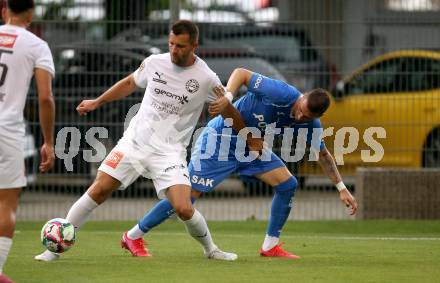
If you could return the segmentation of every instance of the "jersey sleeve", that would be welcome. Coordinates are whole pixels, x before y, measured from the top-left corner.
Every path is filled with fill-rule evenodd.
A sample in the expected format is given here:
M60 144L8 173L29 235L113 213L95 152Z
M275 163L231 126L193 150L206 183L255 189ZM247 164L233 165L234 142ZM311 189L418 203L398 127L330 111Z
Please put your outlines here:
M36 49L37 55L36 53L35 68L43 69L47 71L54 77L55 75L55 69L52 54L46 42L41 43Z
M307 144L314 148L318 151L323 151L321 150L325 149L325 145L324 141L321 137L323 132L323 128L319 119L315 119L310 123L309 130L309 134L307 140Z
M218 76L213 72L212 73L209 80L210 80L209 86L208 93L206 100L207 104L208 103L215 101L217 98L217 97L213 90L214 87L222 84Z
M301 94L296 88L282 81L272 79L257 73L253 73L250 81L248 87L248 91L252 92L258 96L262 97L263 101L264 102L280 106L284 106L290 104L298 99Z
M149 77L148 73L149 65L151 60L150 57L145 58L138 68L133 74L134 80L136 85L140 88L146 88L148 83Z

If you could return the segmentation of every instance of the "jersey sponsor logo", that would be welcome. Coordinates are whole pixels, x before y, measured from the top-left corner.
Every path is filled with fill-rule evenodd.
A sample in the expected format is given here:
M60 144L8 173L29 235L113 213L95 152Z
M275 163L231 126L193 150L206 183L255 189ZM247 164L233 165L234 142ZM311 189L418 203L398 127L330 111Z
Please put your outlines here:
M16 39L17 35L8 34L4 33L0 33L0 47L12 48L14 46Z
M191 93L195 93L199 88L200 86L197 80L193 79L191 79L187 81L185 85L187 91Z
M104 162L107 166L112 167L113 169L117 169L116 168L124 156L124 155L122 152L118 151L112 151L107 157Z
M188 96L184 95L181 96L164 90L157 88L155 88L154 91L157 94L164 95L170 98L177 100L182 104L188 103Z
M257 124L259 128L263 129L264 130L266 128L267 124L264 119L264 115L253 113L252 114L254 117L258 122Z
M213 186L213 182L214 180L212 179L200 177L196 175L193 175L191 179L191 181L193 184L197 184L212 188Z
M259 87L261 82L263 78L260 74L256 80L255 84L254 85L254 89L260 88Z
M160 73L156 71L155 74L157 77L158 78L153 78L153 81L164 84L167 84L167 81L161 79L161 76L165 73Z
M158 102L161 104L159 104L154 101L152 101L151 106L158 111L164 112L168 114L177 115L179 114L180 108L179 106L174 105L170 103L164 102Z

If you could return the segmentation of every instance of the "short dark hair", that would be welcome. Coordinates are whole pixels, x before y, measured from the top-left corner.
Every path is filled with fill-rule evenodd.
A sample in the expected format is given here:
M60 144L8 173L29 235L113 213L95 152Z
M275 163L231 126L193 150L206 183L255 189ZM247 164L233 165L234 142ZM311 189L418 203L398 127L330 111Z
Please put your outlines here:
M33 0L7 0L7 7L15 14L19 14L35 8L35 4Z
M312 113L322 115L328 108L330 104L330 98L329 93L325 90L321 88L317 88L312 90L306 94L307 96L307 106L308 108Z
M194 43L198 42L199 32L199 30L196 24L188 20L179 20L172 25L171 30L175 35L186 34L188 34L191 42Z

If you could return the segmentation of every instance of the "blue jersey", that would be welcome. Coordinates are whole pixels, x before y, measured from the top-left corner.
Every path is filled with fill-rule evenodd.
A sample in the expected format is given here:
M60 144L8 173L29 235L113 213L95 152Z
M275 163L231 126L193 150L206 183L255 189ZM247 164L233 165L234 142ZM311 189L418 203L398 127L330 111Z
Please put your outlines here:
M274 152L270 151L269 159L252 159L238 158L237 154L242 157L241 152L237 150L237 133L226 126L223 118L219 116L210 121L196 141L188 168L190 173L192 188L202 192L208 192L212 190L229 175L234 172L242 176L254 176L286 165ZM253 127L261 131L263 135L269 127L281 129L274 135L284 134L287 128L293 129L293 135L297 136L301 128L307 128L307 136L306 143L322 150L326 147L323 142L316 138L313 132L318 127L318 134L322 131L319 119L315 119L307 123L297 123L291 116L291 110L293 105L302 94L296 88L283 82L271 79L258 74L253 74L246 95L234 103L241 115L247 127ZM223 147L224 143L222 141L225 136L230 136L229 147Z
M313 129L322 129L320 119L314 119L306 123L297 123L291 115L291 110L293 105L302 94L294 87L284 82L266 77L258 73L254 73L249 84L247 93L233 104L240 113L247 127L253 127L259 129L263 135L267 126L274 123L275 127L282 130L275 135L282 135L285 128L294 128L294 134L298 134L298 128L307 128L307 144L311 144ZM213 128L220 134L225 126L223 117L219 116L210 121L207 126ZM321 150L325 147L322 140L319 146ZM234 130L233 135L237 134Z

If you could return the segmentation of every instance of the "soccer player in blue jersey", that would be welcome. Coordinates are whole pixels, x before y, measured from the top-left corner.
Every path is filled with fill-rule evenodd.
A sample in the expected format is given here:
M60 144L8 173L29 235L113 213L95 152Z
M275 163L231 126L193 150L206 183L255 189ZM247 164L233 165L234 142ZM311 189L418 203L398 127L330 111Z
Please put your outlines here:
M216 186L233 172L246 176L252 176L273 187L274 191L268 228L260 252L261 256L274 257L282 257L296 259L300 257L282 249L279 240L281 231L289 215L292 205L292 201L297 185L297 180L289 171L280 158L267 148L259 158L250 158L249 151L245 146L245 141L236 132L229 128L225 121L220 115L210 121L199 137L194 148L188 168L191 176L193 202L204 193L212 191ZM332 156L326 148L324 143L316 133L322 133L319 117L323 115L330 103L329 96L325 90L318 89L302 94L294 87L283 82L269 78L245 69L239 68L232 73L227 85L228 92L236 93L242 85L247 86L248 90L246 94L234 103L246 124L247 128L257 129L268 136L269 127L274 134L283 134L287 128L292 129L297 136L301 128L306 128L307 132L305 138L308 145L314 147L315 152L319 152L318 161L326 174L337 187L341 201L351 209L351 215L356 214L357 204L355 199L345 187ZM131 245L135 249L129 249L133 256L138 256L146 253L142 237L150 230L164 221L174 213L173 209L168 200L162 200L155 205L127 234L130 239L137 241L138 245ZM220 105L212 104L209 109L210 113L215 115L219 113ZM224 89L217 88L218 95L223 95ZM229 143L229 150L224 146L225 140Z

